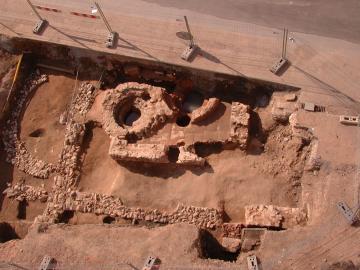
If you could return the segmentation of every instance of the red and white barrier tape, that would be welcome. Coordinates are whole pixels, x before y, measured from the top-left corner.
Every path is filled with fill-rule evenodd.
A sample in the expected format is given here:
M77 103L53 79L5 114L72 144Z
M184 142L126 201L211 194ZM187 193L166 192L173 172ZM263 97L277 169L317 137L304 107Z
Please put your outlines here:
M77 16L85 17L93 19L97 19L100 17L98 16L88 14L86 14L75 12L70 12L70 14Z
M55 12L61 12L61 10L56 9L52 8L44 7L36 5L35 6L36 8L42 10L50 11Z

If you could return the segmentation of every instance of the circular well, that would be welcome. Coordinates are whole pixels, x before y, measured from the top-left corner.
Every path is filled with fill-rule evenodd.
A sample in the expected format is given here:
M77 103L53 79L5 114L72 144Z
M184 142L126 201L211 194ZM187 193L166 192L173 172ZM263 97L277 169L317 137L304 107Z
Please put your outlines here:
M125 115L124 120L124 124L128 126L132 126L134 122L140 118L141 117L141 113L140 110L136 109L137 108L133 108Z
M188 115L183 115L179 116L176 120L176 124L181 127L185 127L189 125L191 119L190 118Z

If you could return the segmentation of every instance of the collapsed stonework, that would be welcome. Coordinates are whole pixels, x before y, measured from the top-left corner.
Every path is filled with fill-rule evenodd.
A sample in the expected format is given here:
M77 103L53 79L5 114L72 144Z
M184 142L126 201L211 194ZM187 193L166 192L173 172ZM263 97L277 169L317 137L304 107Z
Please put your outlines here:
M307 214L305 209L299 208L281 207L272 205L249 205L245 207L245 225L248 226L273 227L278 228L287 228L305 224L307 220Z
M223 237L234 238L241 238L242 229L244 228L244 224L238 223L223 223L222 228L223 233Z
M13 186L9 185L8 186L3 192L8 198L13 198L18 201L32 201L39 200L42 202L46 202L48 197L48 192L45 190L44 186L38 187L34 187L26 184L22 182L18 183Z

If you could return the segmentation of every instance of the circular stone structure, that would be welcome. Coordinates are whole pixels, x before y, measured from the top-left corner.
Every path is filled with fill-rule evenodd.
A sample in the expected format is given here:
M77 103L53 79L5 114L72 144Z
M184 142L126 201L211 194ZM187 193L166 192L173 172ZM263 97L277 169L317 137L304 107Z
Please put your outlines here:
M172 99L166 92L164 88L151 86L152 85L142 84L132 82L118 85L115 89L110 90L107 92L102 104L103 110L103 117L102 122L104 130L111 136L114 137L125 138L131 136L135 136L139 139L150 136L152 133L157 131L168 119L173 119L178 112L177 108L173 104Z

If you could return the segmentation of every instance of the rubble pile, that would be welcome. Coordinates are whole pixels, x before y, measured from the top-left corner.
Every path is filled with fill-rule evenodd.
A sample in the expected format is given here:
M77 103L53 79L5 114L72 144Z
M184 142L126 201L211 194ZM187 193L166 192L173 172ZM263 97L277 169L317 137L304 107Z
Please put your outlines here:
M34 157L28 152L24 143L19 140L18 136L20 124L19 123L19 118L29 94L33 91L40 85L48 81L47 75L42 75L32 74L25 82L23 88L19 91L18 95L15 99L13 108L10 116L6 123L6 125L2 134L2 138L6 155L6 161L14 165L26 173L39 178L48 178L51 172L55 171L56 167L52 164L39 160Z
M234 238L241 238L242 229L244 226L243 224L239 223L224 223L222 226L223 237Z
M89 111L94 101L94 94L95 88L91 83L87 82L83 82L80 86L78 90L78 92L73 101L72 107L74 112L76 112L83 116Z
M107 91L106 95L103 102L103 118L102 125L104 129L110 136L115 137L117 136L123 139L129 136L135 136L139 139L147 137L157 131L167 120L175 117L176 109L172 102L172 100L163 88L151 86L151 85L130 82L128 83L118 85L115 89ZM126 126L124 122L125 115L133 109L137 109L141 113L141 117L131 126Z
M191 123L197 123L205 119L215 111L218 107L220 103L220 100L217 98L211 98L207 100L205 100L203 105L192 112L191 117Z
M47 163L41 160L34 158L27 150L25 146L25 143L21 141L18 141L16 145L16 150L17 154L11 162L13 164L22 171L35 177L42 178L44 179L48 178L50 173L55 171L56 170L56 166L50 163Z
M27 185L26 186L24 182L20 182L20 183L13 185L15 186L8 185L8 189L7 187L3 192L8 198L13 198L18 201L32 201L39 200L42 202L46 202L48 198L48 194L44 187L45 186L39 187L35 187Z
M307 214L305 210L300 208L280 207L272 205L249 205L245 207L245 224L248 226L274 227L279 228L284 228L293 227L299 225L304 225L307 220Z
M230 127L230 137L229 141L238 144L240 148L246 148L247 144L248 137L249 121L250 117L249 110L249 106L238 102L232 102L231 106Z

